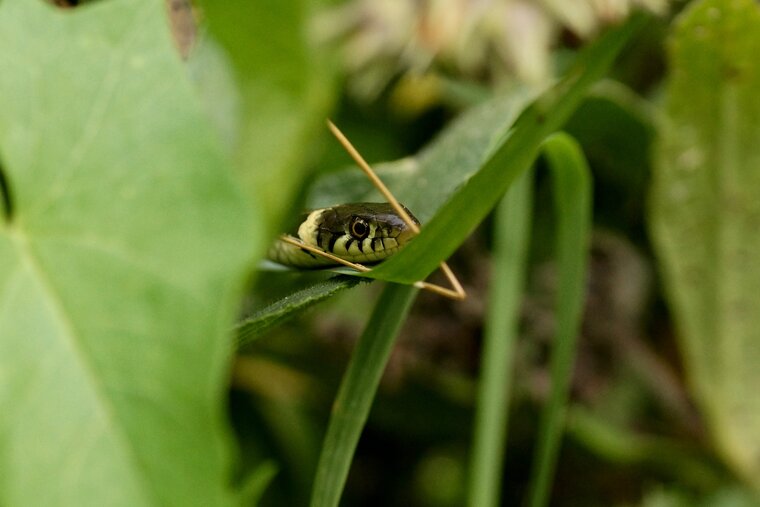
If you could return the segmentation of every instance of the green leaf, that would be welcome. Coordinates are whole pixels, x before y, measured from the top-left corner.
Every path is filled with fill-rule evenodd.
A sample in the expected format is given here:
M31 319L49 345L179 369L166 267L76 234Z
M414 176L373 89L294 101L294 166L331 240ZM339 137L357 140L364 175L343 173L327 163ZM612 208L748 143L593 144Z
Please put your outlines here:
M229 346L229 330L248 261L261 236L202 113L169 37L163 3L152 0L112 0L64 12L38 1L6 0L0 2L0 156L15 214L0 226L0 505L226 505L233 499L228 485L229 451L221 414Z
M666 487L661 485L652 489L642 500L641 507L755 507L759 504L756 494L735 484L729 484L708 493L690 494L674 485Z
M252 506L256 506L260 504L261 499L279 471L277 465L271 461L264 461L250 474L241 490L241 505Z
M339 275L297 291L259 310L236 325L235 330L239 348L245 347L271 328L280 324L337 293L355 286L362 282L362 278Z
M273 237L282 214L289 207L310 153L313 140L320 134L326 135L325 119L333 94L332 72L324 54L308 37L307 22L314 0L300 0L281 2L239 0L201 0L210 34L223 52L232 74L236 93L234 104L240 109L240 116L232 131L232 144L234 156L249 193L269 224L269 235ZM214 102L220 98L206 96L207 100Z
M498 505L506 429L510 373L525 267L525 258L527 254L532 185L527 173L510 190L498 209L494 251L495 270L481 362L482 368L476 417L469 495L469 506ZM539 441L533 465L533 479L530 495L531 506L547 505L552 476L559 452L559 443L564 427L564 418L585 292L585 278L591 222L591 178L588 166L578 143L567 134L559 133L548 138L542 145L553 177L557 220L557 250L560 286L557 297L557 330L551 361L552 385L551 395L543 411L539 432Z
M653 190L652 229L690 378L720 452L743 477L760 489L760 398L756 395L760 386L760 298L757 293L760 286L760 198L760 104L757 93L760 88L760 68L757 63L760 52L760 9L754 0L721 1L697 1L681 17L670 40L669 53L671 71L667 88L666 120L662 126Z
M568 121L564 130L575 138L583 147L590 164L594 169L595 180L609 189L615 190L612 195L596 196L605 200L595 206L607 203L617 211L622 204L641 206L641 196L646 190L648 184L652 142L655 135L655 129L653 124L654 108L621 83L604 79L593 87L589 95Z

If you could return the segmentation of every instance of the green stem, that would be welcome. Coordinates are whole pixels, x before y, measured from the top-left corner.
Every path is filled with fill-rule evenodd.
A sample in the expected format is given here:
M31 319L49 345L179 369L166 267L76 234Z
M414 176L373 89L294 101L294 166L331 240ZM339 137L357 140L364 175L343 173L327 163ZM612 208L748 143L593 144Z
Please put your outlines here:
M504 450L506 438L514 343L516 339L520 304L523 290L529 235L532 186L532 174L526 171L510 189L497 208L494 235L493 271L482 354L482 371L479 385L468 493L468 504L472 507L496 506L499 502Z
M334 507L338 505L360 435L368 416L373 399L396 337L406 317L417 290L412 286L388 284L377 303L367 326L357 344L334 404L318 465L311 501L311 507Z

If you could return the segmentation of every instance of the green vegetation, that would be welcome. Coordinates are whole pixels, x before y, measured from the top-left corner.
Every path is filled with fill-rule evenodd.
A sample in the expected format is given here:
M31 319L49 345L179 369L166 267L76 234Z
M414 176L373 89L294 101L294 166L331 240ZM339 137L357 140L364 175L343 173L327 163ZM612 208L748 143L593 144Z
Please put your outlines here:
M247 505L572 506L748 506L760 504L760 256L760 101L760 7L753 0L693 0L666 15L634 14L594 34L603 17L538 7L521 44L484 30L476 12L441 18L422 1L403 13L378 0L371 18L359 3L321 2L197 1L105 0L88 2L0 0L0 505ZM381 198L365 179L323 127L327 116L343 129L397 196L422 221L422 231L407 248L368 273L274 270L262 260L269 243L305 208ZM430 276L448 259L468 293L467 301L449 301L411 285ZM550 21L560 37L546 45L536 38ZM468 18L471 38L456 39ZM385 16L397 30L375 29Z

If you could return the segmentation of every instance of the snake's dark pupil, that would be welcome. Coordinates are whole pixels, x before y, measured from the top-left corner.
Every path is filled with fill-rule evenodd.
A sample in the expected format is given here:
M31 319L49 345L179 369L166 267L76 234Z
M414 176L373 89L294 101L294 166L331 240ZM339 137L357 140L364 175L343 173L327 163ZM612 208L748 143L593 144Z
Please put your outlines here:
M353 235L357 237L361 237L365 236L368 231L366 223L358 219L353 222L352 231Z

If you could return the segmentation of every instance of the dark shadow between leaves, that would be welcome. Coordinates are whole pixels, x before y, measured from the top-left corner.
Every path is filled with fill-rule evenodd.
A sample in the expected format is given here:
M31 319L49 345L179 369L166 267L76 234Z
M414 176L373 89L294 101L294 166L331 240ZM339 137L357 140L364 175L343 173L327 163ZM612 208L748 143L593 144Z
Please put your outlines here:
M4 167L2 160L2 156L0 156L0 207L5 222L9 223L12 221L14 209L12 195L10 185Z
M92 3L92 0L45 0L46 3L52 4L52 5L63 9L67 9L79 6L88 3Z

